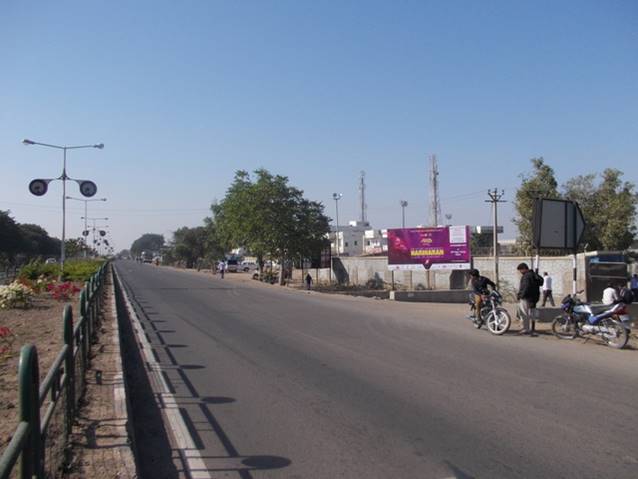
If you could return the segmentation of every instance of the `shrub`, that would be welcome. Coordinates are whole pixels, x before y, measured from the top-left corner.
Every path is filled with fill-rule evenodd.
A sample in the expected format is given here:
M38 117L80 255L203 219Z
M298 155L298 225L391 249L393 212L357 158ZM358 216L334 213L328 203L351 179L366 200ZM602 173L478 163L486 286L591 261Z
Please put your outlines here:
M86 282L100 267L104 261L91 259L83 260L74 260L65 261L63 280ZM60 276L60 264L46 264L39 260L35 260L30 262L21 268L18 277L22 280L28 280L35 283L39 279L47 280L56 278Z
M13 332L7 327L0 327L0 358L4 359L11 355L12 350L12 346L16 338Z
M21 307L26 308L30 307L33 294L33 290L17 281L15 281L7 286L0 286L0 309L8 309Z
M64 272L64 281L75 281L84 282L90 279L91 276L95 274L105 261L99 260L92 260L88 259L86 260L73 260L65 263Z
M53 298L59 301L69 301L72 297L72 296L81 290L71 282L67 281L62 283L52 283L48 285L47 289L51 294Z
M47 278L54 278L60 275L60 266L57 264L46 264L39 260L32 260L21 268L17 276L22 280L38 281L37 280L42 277Z

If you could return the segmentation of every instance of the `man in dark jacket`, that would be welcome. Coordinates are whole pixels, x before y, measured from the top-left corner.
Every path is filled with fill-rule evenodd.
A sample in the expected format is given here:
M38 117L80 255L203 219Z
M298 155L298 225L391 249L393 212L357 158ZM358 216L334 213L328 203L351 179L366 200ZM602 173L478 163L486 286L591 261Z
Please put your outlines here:
M534 321L533 317L536 306L540 298L540 287L543 281L539 275L529 268L526 263L520 263L517 268L521 275L519 290L517 296L519 302L518 309L519 315L523 322L523 328L518 334L530 335L534 333ZM531 321L531 330L530 327L530 319Z
M496 288L496 284L486 277L480 275L479 271L476 269L472 269L470 272L470 286L472 290L474 297L475 310L474 311L476 315L479 315L482 305L482 299L483 295L489 294L489 290L488 286L495 290Z

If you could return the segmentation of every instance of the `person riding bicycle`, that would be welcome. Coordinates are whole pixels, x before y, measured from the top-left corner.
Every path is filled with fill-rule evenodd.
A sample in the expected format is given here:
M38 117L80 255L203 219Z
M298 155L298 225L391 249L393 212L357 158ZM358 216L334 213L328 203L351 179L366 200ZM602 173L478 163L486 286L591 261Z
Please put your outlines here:
M480 275L479 270L473 268L470 272L470 278L469 285L472 289L473 298L475 307L474 312L475 315L479 315L482 305L484 296L489 294L489 288L496 290L496 284L486 277Z

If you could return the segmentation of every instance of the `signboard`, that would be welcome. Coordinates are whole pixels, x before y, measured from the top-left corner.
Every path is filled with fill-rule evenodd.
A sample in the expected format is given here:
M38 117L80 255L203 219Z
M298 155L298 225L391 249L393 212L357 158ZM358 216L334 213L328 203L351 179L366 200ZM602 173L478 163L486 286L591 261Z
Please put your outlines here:
M585 227L585 222L581 211L576 202L571 201L548 199L537 199L535 202L533 219L534 233L533 241L536 248L576 250L581 241Z
M445 270L464 270L470 268L471 257L470 246L470 231L468 226L448 226L444 227L422 228L389 229L387 234L388 240L388 269L393 270Z

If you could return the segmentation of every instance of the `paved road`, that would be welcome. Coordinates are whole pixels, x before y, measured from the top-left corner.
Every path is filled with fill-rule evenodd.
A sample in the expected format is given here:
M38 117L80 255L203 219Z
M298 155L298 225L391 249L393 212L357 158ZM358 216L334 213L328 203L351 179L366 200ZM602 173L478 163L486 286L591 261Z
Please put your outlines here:
M631 478L638 478L638 351L617 351L590 343L558 341L552 338L494 337L463 320L464 306L413 304L306 293L266 285L243 283L232 277L222 280L200 274L119 261L115 267L126 287L187 426L193 432L200 477L305 478Z

